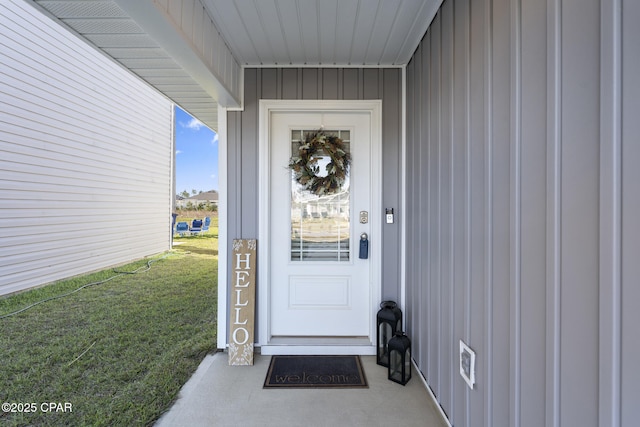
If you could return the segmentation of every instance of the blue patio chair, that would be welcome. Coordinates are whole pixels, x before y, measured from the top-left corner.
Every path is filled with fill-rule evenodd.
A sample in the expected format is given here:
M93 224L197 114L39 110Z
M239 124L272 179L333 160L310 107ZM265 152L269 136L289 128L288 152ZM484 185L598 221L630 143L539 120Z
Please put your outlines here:
M206 217L205 216L203 225L202 230L206 232L207 231L209 231L210 223L211 223L211 219L210 217Z
M175 232L182 237L186 234L189 234L189 226L187 222L178 222L176 225Z
M199 234L202 230L203 224L203 220L198 219L194 219L189 230L191 234Z

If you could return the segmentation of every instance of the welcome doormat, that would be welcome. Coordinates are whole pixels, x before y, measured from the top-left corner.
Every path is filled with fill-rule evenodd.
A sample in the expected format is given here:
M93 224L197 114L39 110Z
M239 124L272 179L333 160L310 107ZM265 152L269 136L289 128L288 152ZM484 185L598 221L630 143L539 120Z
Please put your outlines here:
M264 388L367 388L368 386L359 356L348 356L340 355L338 356L272 356L271 361L264 384Z

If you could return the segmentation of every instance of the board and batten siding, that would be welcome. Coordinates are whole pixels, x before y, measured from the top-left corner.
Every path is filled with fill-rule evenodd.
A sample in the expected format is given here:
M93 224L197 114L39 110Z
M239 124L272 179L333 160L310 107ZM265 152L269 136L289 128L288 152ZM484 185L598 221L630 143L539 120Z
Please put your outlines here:
M258 236L259 211L258 176L258 119L260 99L364 100L369 99L382 99L382 152L383 176L382 201L383 207L395 207L395 223L380 225L382 232L382 298L399 301L400 295L400 221L402 110L402 70L398 68L377 69L371 68L245 68L244 83L244 111L229 111L227 115L228 166L228 232L229 240L227 252L231 254L231 241L235 238L251 239ZM231 256L227 268L231 272Z
M414 358L453 425L486 427L635 426L640 418L640 337L638 333L640 290L640 53L640 2L633 0L446 0L407 67L407 271L408 331L414 342ZM463 339L476 353L476 385L471 391L459 376L458 340Z
M171 102L31 5L21 0L5 0L0 5L0 294L5 294L162 252L169 248L172 183L173 107Z

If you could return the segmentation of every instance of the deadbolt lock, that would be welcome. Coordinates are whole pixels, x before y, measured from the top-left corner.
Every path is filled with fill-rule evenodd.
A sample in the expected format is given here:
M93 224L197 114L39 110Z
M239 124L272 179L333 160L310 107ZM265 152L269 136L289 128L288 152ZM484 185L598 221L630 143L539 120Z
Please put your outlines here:
M362 224L367 224L368 222L368 212L366 211L360 211L360 213L359 222Z

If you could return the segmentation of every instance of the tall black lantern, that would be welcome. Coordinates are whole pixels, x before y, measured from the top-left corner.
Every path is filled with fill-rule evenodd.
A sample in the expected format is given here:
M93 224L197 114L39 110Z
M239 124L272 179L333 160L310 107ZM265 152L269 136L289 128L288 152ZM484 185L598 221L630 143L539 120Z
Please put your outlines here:
M396 332L395 336L388 342L389 354L388 379L398 383L404 385L411 379L411 343L409 338L402 332Z
M382 366L389 367L389 360L388 343L396 331L402 331L402 313L395 302L391 301L383 301L380 305L381 309L377 312L377 364Z

